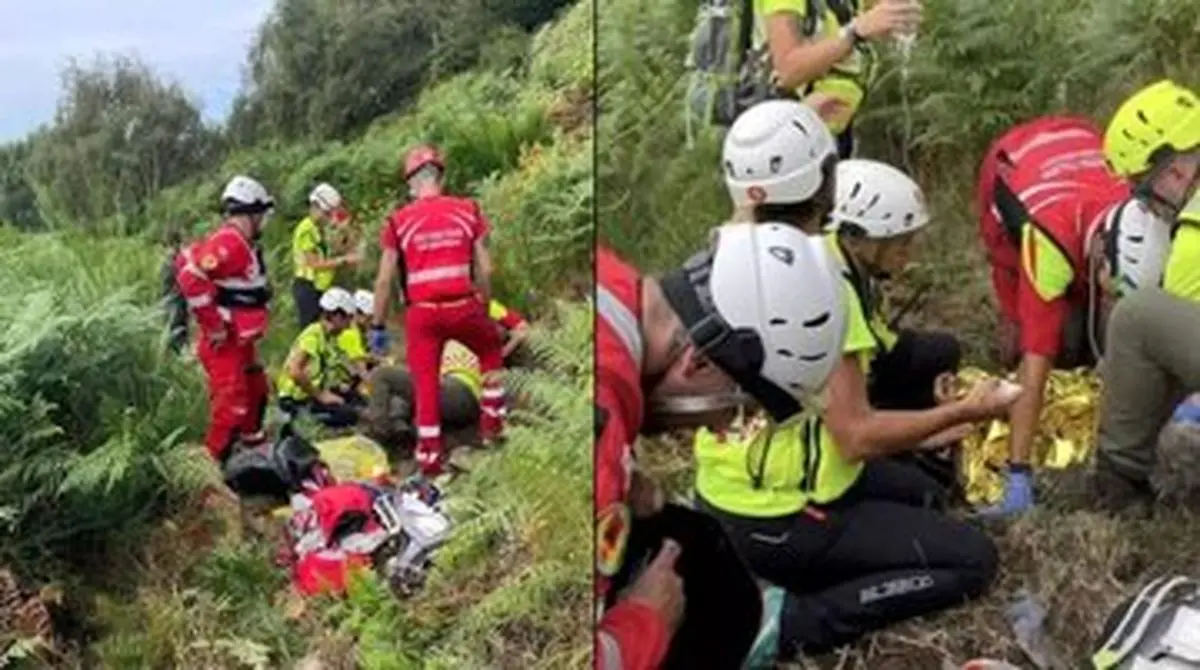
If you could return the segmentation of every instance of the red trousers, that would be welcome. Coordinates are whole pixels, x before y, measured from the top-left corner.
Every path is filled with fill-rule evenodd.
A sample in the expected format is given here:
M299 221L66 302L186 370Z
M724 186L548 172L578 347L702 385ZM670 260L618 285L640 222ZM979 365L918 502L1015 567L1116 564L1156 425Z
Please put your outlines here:
M214 347L202 332L197 348L197 355L207 375L209 398L209 424L205 439L206 449L215 460L220 460L239 437L257 433L262 430L262 424L269 397L269 386L262 366L258 359L256 342L227 342Z
M498 326L488 315L487 308L481 301L472 298L443 304L421 303L410 305L405 314L407 364L412 378L416 398L417 460L424 474L433 475L439 473L444 459L440 409L440 370L442 353L447 340L456 340L472 351L478 359L484 380L480 403L480 433L483 440L498 436L503 426L503 388L496 374L503 366L502 339Z

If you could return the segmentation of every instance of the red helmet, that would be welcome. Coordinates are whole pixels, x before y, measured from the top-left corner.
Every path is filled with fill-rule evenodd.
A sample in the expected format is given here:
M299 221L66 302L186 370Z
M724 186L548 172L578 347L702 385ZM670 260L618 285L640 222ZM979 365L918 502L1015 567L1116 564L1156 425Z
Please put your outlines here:
M404 179L406 180L422 168L428 165L432 165L441 170L445 169L444 161L439 151L431 145L423 145L415 148L408 153L405 160L404 171Z

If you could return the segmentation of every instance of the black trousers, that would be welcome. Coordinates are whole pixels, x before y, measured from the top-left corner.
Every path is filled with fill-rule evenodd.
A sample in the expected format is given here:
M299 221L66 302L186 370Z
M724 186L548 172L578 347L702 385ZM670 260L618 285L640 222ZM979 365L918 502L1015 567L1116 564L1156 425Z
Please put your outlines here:
M998 553L991 539L981 531L940 511L942 487L913 467L886 460L868 463L859 481L840 499L831 505L813 506L798 514L775 519L755 519L728 514L698 499L698 507L718 519L728 530L736 547L757 576L788 591L782 612L779 651L782 658L824 653L886 626L951 607L982 595L997 575Z
M345 404L325 404L313 398L300 402L290 398L280 398L279 403L280 409L292 415L296 415L302 411L306 412L321 424L334 429L351 427L357 424L366 405L366 401L358 393L351 391L337 393L345 400Z
M882 410L923 410L935 407L934 380L943 373L959 371L962 359L962 348L956 336L945 332L904 330L899 333L895 345L887 352L877 357L871 368L868 384L868 395L872 407ZM947 489L955 490L957 486L958 447L953 445L938 451L909 452L892 457L897 461L916 465Z
M181 353L187 345L189 334L189 317L187 303L180 294L174 293L163 302L167 313L168 337L168 350L176 354Z
M292 284L292 292L296 307L299 324L301 329L318 320L321 312L319 304L321 293L310 280L295 277Z

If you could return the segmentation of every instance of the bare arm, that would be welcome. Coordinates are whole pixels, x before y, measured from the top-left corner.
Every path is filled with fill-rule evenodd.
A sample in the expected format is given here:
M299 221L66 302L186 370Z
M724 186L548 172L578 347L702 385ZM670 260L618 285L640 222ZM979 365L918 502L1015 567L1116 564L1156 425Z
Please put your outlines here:
M522 324L509 333L509 338L502 351L503 358L506 358L512 354L528 337L529 327L527 324Z
M393 249L383 248L374 286L374 309L372 325L384 325L386 321L388 305L390 304L392 287L395 280L396 270L399 260L397 251Z
M1018 464L1029 464L1036 430L1044 402L1044 389L1054 362L1049 357L1033 354L1024 354L1018 372L1018 381L1024 390L1010 410L1010 441L1009 446L1010 462Z
M960 403L955 402L920 411L882 411L873 409L868 400L866 379L861 370L856 355L845 355L838 364L830 378L824 419L831 434L846 458L860 460L875 458L911 450L928 438L950 427L970 419Z
M485 304L491 299L490 282L493 269L489 251L486 244L486 238L482 237L474 241L474 253L473 257L475 281Z
M304 252L304 258L306 266L316 270L322 270L335 269L345 263L345 256L339 256L327 259L321 259L317 253L313 252Z
M807 39L802 35L797 14L789 12L780 12L769 15L766 20L766 31L772 65L778 79L779 87L786 89L796 89L827 74L835 64L849 55L853 49L849 40L838 36Z
M303 351L297 351L288 358L287 365L287 371L290 378L310 397L316 397L320 391L316 389L308 373L307 366L309 358L307 353Z

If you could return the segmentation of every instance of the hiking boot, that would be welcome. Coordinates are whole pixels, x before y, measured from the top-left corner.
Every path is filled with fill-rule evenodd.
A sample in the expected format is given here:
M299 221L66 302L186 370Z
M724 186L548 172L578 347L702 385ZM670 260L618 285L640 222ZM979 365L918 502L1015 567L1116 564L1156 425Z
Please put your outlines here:
M1131 479L1098 462L1089 477L1089 488L1092 496L1102 510L1110 514L1129 513L1139 517L1148 515L1152 509L1156 496L1148 481Z

